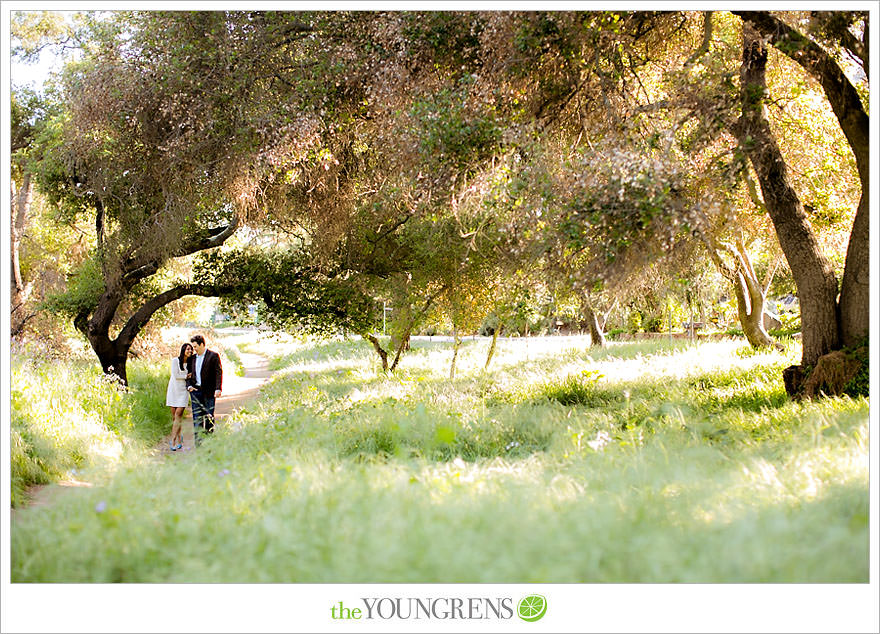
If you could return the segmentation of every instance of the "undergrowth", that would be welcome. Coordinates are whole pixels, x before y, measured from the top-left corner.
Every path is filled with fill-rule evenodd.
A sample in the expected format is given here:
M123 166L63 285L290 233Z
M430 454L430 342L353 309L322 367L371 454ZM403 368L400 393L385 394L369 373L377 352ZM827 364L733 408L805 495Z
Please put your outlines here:
M500 340L493 368L482 370L487 343L466 340L458 357L459 379L448 380L449 345L417 338L394 376L376 373L376 357L366 342L257 339L235 342L241 350L274 356L277 373L258 398L240 409L192 457L174 456L160 464L125 466L107 484L70 495L50 508L24 510L12 535L12 581L114 582L487 582L494 583L591 582L866 582L868 574L868 405L864 397L795 402L786 398L780 372L800 354L793 343L782 353L739 354L736 341L691 345L663 342L620 344L592 351L583 339L561 337L523 341Z
M138 454L159 440L168 429L169 417L165 403L167 380L164 364L146 364L136 360L128 365L130 390L121 389L115 381L105 376L96 363L88 360L43 360L27 361L18 359L11 364L11 423L10 428L11 500L14 507L24 502L27 488L36 484L45 484L76 475L82 470L97 466L107 468L118 463L125 453Z

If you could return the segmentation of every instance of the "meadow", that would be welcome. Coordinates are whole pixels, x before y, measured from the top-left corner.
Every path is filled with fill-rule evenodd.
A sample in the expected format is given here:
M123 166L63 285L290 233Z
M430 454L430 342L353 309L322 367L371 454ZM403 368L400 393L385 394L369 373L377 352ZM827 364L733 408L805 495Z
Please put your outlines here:
M243 407L194 453L161 458L150 447L164 431L164 366L132 361L132 392L116 392L86 361L52 365L13 361L13 475L29 469L49 481L82 464L97 485L72 491L46 507L18 507L11 531L12 582L568 583L637 582L868 582L868 401L846 397L795 403L786 396L780 371L800 358L799 343L790 341L784 351L754 352L740 339L696 344L666 341L614 343L602 350L590 350L588 337L502 338L489 371L483 371L487 340L466 340L459 355L457 379L448 379L451 346L445 341L416 339L395 375L380 375L371 346L359 340L317 341L254 334L225 338L226 347L270 357L275 374L259 397ZM44 423L58 403L65 415Z
M102 372L94 360L81 354L69 359L20 357L13 362L11 370L11 393L12 423L10 427L11 501L14 508L26 502L25 491L32 486L81 477L104 479L112 475L118 465L143 459L151 448L167 431L164 392L168 379L163 374L166 364L134 363L129 379L132 389L129 393L121 392Z

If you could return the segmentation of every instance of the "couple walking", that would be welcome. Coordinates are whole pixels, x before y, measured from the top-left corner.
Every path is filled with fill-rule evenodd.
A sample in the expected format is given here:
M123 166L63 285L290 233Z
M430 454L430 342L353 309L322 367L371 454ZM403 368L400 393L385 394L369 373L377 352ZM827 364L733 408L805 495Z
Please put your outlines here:
M214 415L216 398L220 397L222 384L222 367L219 354L207 348L204 336L194 335L189 342L182 345L179 356L171 358L171 374L166 395L166 405L171 408L173 425L170 446L171 451L182 449L182 436L181 429L184 410L191 400L194 426L194 442L196 446L200 444L203 434L212 433L214 428Z

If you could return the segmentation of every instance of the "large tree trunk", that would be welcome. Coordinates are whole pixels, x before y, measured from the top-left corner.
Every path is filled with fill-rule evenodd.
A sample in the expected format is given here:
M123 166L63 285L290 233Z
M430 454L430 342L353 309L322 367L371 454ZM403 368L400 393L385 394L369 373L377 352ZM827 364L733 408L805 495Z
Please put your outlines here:
M98 358L102 368L105 374L117 378L120 384L126 386L128 385L127 376L127 362L130 345L120 345L106 337L93 337L89 336L89 341Z
M109 375L117 377L121 384L126 385L127 379L126 366L128 347L119 346L111 339L109 334L111 325L122 300L122 294L118 292L105 291L99 298L90 314L87 310L80 313L74 320L74 324L88 340L99 361L104 372Z
M25 308L28 298L31 285L25 283L21 275L20 262L20 244L26 228L28 213L32 198L31 173L24 171L21 184L16 191L15 182L11 180L11 209L12 213L11 234L11 293L10 297L11 317L10 327L12 336L20 334L28 320L33 317L34 313L27 314Z
M840 347L836 298L837 292L837 281L830 263L821 251L802 205L790 181L786 164L773 135L763 110L766 91L766 72L767 52L761 35L746 21L743 26L743 60L740 74L742 101L742 115L734 129L741 146L755 168L765 204L775 228L780 244L795 278L801 307L803 347L802 364L808 366L814 365L821 356Z
M853 225L847 252L840 296L840 315L841 337L844 346L853 347L862 344L870 331L870 316L869 312L870 300L869 275L870 273L869 210L867 189L863 193Z
M838 305L828 298L836 295L836 281L821 262L803 271L792 258L782 239L779 226L786 223L786 214L781 214L779 223L768 205L797 284L801 303L804 344L803 367L788 367L784 376L788 393L799 394L809 368L815 366L818 373L820 357L841 346L853 347L864 346L870 329L869 244L870 138L869 119L858 93L835 59L819 46L768 12L734 11L744 19L744 54L741 74L743 94L745 129L740 141L749 140L749 119L756 122L758 107L747 116L747 101L756 107L762 99L764 84L763 70L766 54L756 32L780 51L795 61L820 82L855 158L861 186L861 197L851 231ZM867 21L861 49L856 52L863 62L866 75L868 66ZM839 365L840 355L826 359L821 375L832 375L825 366ZM800 218L789 217L789 234L799 231ZM811 244L804 244L807 260L817 260L814 255L818 250ZM764 135L757 126L753 138L759 142ZM778 158L783 174L785 165Z
M843 346L858 346L870 331L869 244L870 137L869 120L857 91L835 60L821 48L768 12L735 11L779 50L795 61L820 82L855 158L861 186L861 197L850 236L839 301L840 332L841 342ZM868 56L865 48L863 59L867 75Z

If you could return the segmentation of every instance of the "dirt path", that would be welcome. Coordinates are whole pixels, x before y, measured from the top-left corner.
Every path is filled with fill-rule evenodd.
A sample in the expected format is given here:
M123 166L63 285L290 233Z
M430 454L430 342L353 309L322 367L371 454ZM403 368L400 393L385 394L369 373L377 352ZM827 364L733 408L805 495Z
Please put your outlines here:
M256 397L260 389L274 373L268 369L269 360L256 354L239 353L244 371L244 376L238 376L232 363L224 366L223 381L223 391L215 406L215 418L217 426L222 426L231 413L246 402ZM84 487L91 487L94 483L74 478L47 485L37 485L28 490L27 495L29 501L23 508L48 505L59 495ZM193 425L191 409L187 408L183 423L183 449L173 452L169 448L171 425L170 413L168 419L168 433L154 449L154 453L162 458L166 456L176 459L189 455L193 448ZM13 517L17 510L13 509Z

